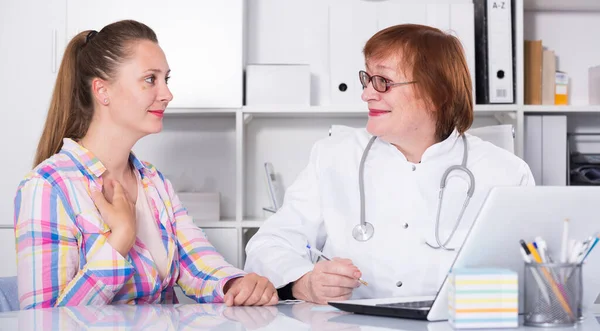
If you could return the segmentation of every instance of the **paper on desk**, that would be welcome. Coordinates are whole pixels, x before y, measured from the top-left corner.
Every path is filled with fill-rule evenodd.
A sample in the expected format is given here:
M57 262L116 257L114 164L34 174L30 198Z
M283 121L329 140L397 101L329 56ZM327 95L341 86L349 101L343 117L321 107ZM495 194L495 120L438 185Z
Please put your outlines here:
M315 306L311 308L311 311L326 312L339 312L341 311L337 308L332 306Z

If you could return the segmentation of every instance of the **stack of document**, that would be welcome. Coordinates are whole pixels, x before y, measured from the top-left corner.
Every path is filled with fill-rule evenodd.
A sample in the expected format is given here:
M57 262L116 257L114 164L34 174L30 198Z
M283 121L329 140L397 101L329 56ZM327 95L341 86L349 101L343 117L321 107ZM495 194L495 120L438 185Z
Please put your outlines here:
M449 322L455 329L492 328L506 328L518 326L518 276L516 272L504 269L492 269L462 268L452 270L449 279Z

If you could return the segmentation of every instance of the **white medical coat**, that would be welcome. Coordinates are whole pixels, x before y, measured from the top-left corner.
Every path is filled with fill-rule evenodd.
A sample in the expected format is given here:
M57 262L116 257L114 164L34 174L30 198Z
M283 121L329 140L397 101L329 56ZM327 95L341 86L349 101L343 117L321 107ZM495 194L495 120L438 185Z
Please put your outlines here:
M321 250L325 256L349 258L362 271L362 278L370 284L354 290L352 299L407 296L435 295L449 270L457 251L435 250L425 245L425 241L436 245L434 228L441 178L447 168L461 163L463 155L463 141L456 131L445 140L428 148L418 164L408 162L404 155L393 145L378 139L373 144L366 160L364 169L366 221L374 225L374 236L366 242L358 242L352 235L353 228L360 222L359 167L361 156L371 136L365 129L357 129L320 140L313 147L308 165L286 191L283 205L278 212L268 219L246 246L247 258L245 269L267 277L279 288L298 279L312 269L317 258L306 249L306 244ZM473 173L475 180L475 190L458 229L448 247L456 247L461 245L489 190L495 186L535 185L529 166L515 155L488 142L468 134L468 157L467 166ZM454 170L449 177L445 191L440 220L441 242L445 241L456 220L465 199L468 186L467 174Z

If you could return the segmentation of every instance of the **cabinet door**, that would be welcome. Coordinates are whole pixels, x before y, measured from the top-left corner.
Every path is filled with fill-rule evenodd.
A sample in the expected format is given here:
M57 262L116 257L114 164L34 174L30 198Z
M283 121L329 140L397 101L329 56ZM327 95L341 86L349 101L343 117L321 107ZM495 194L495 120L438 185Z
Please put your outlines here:
M225 259L229 263L236 267L241 268L238 258L238 252L239 242L237 238L237 229L229 228L203 228L204 233L209 241L215 248Z
M170 104L170 108L236 108L242 106L242 48L243 0L198 1L184 0L169 2L157 0L130 0L126 1L110 0L101 1L81 0L68 0L67 21L67 31L70 37L81 31L92 29L99 30L106 25L122 19L134 19L150 26L157 34L159 42L165 53L172 72L169 84L174 97Z
M0 145L3 155L1 169L3 182L0 186L0 198L2 202L0 210L0 241L4 243L0 247L0 265L4 266L0 272L0 276L16 275L14 230L12 230L13 220L13 202L18 184L31 169L33 158L46 116L64 44L66 0L25 0L21 1L0 1L0 71L2 75L0 82L0 95L3 117L0 123Z

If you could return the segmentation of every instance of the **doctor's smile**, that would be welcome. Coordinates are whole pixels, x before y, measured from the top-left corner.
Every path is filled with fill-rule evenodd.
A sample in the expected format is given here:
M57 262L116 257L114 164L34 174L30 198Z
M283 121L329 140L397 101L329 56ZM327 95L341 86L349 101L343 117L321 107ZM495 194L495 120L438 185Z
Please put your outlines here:
M369 116L375 117L378 116L384 115L389 113L392 111L387 110L383 110L371 108L369 108Z

